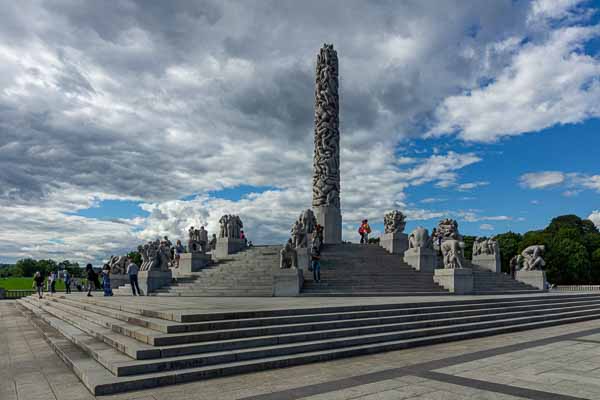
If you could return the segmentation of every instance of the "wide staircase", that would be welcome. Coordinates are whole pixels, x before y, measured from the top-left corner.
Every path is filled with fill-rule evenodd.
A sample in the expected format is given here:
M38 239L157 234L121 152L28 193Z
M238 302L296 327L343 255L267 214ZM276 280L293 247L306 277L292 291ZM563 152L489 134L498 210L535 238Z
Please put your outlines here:
M326 306L315 308L195 313L162 313L150 305L129 305L120 298L99 299L76 295L46 297L40 300L33 296L19 300L16 306L28 315L53 348L93 394L102 395L191 381L367 354L571 323L600 318L600 295L546 295L405 303Z
M306 277L301 295L308 296L376 296L425 295L440 295L449 294L446 290L434 283L432 273L418 272L413 269L403 261L401 256L389 254L385 249L373 244L364 245L356 244L342 244L338 245L324 245L321 256L321 282L317 283L312 280L312 276Z
M516 280L505 274L501 273L496 273L471 265L473 273L473 288L474 294L486 295L487 294L523 294L540 292L540 290L532 286Z
M224 259L220 259L217 263L198 272L177 278L174 283L151 294L161 296L272 296L273 270L279 266L279 252L282 246L255 246L236 254L230 255ZM131 293L124 287L124 293Z

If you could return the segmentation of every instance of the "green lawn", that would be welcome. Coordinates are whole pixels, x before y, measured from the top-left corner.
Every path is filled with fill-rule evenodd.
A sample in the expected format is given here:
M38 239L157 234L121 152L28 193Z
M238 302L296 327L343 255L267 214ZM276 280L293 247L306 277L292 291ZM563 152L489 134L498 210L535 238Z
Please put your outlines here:
M28 290L33 288L33 278L23 277L12 277L10 278L0 278L0 288L3 288L7 290ZM64 282L60 279L56 284L56 289L59 291L64 290ZM44 288L46 287L44 284Z

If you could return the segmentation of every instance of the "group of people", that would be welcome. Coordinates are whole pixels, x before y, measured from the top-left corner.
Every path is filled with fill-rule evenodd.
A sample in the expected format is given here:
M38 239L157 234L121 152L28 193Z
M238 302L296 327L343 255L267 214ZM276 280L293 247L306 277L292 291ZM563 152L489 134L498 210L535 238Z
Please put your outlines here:
M98 289L102 288L105 296L113 296L110 277L111 273L111 267L107 264L104 265L100 273L96 272L91 264L87 264L85 268L85 273L87 280L87 296L92 296L92 291ZM52 294L56 292L56 284L58 280L58 275L56 271L51 271L48 275L47 279L37 270L33 278L33 285L40 299L43 297L44 289L44 285L46 282L46 291ZM138 275L139 267L135 264L131 258L128 258L127 272L132 289L133 295L141 295L138 280ZM68 271L64 270L62 274L62 278L65 286L65 294L71 294L71 286L76 287L79 292L83 292L83 287L77 278L72 278ZM100 276L102 281L100 283Z

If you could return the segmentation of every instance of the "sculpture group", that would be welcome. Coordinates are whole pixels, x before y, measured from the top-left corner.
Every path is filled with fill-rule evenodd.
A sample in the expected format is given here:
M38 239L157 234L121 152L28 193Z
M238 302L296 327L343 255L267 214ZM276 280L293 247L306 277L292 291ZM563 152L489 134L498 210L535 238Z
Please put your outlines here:
M151 270L168 271L172 261L172 251L171 253L172 244L166 236L161 240L150 241L143 245L138 246L138 251L142 257L142 263L140 267L140 271L149 271Z
M320 231L320 227L317 223L316 217L311 209L305 209L299 216L292 226L291 231L291 237L285 244L280 253L280 268L284 269L298 266L298 248L308 248L309 244L311 248L316 246L320 248L322 241L322 231Z
M223 215L219 220L220 227L219 236L221 238L231 238L240 239L243 226L243 224L239 216L235 215Z
M545 246L541 245L532 245L524 249L520 254L513 257L510 262L511 266L511 270L522 271L530 271L541 270L545 266L545 262L542 256L545 250Z

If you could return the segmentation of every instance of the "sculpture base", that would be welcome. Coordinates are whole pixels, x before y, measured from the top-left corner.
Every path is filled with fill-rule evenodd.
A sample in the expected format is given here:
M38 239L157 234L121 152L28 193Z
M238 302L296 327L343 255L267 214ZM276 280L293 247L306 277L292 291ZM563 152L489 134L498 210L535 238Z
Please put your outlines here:
M383 234L380 238L380 246L387 250L390 254L403 254L408 248L408 235L403 233L389 233Z
M434 273L434 282L446 289L451 293L456 294L471 294L473 291L473 277L472 270L468 268L459 268L455 269L436 269Z
M421 248L414 248L406 250L403 257L405 262L417 271L430 273L435 271L437 263L437 254L433 249L427 248L419 247Z
M179 268L174 269L180 274L189 274L193 272L198 272L207 266L211 264L211 256L207 254L197 252L195 253L184 253L180 255Z
M525 271L517 271L515 275L516 280L524 283L534 287L540 290L546 290L546 276L545 272L540 270L529 271Z
M228 255L236 253L244 249L246 245L244 239L226 238L218 238L217 241L215 250L212 253L217 259L222 258L226 258Z
M114 288L119 288L119 287L130 283L129 275L125 274L112 274L110 275L111 287Z
M302 269L292 268L288 268L286 269L280 269L273 274L273 296L280 297L292 297L299 296L304 281Z
M325 244L338 244L342 242L342 222L341 211L337 208L329 206L320 206L314 208L314 213L318 224L324 227L323 240Z
M140 271L138 274L138 278L139 288L141 289L142 295L147 295L158 289L171 283L172 281L172 271L162 271L150 270L148 271Z
M471 264L480 268L486 270L497 273L501 273L501 263L499 255L489 254L483 254L479 255L473 255Z
M297 259L298 267L303 273L305 279L312 279L312 273L309 272L309 268L311 260L310 249L306 247L297 247L296 249L297 255Z

